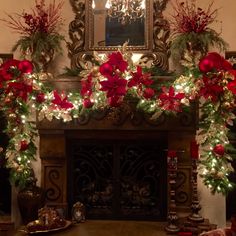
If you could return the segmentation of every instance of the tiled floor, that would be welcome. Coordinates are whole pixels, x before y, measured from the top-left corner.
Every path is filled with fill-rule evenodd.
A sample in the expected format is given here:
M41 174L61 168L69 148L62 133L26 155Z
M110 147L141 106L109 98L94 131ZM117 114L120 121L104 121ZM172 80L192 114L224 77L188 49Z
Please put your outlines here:
M101 221L89 220L84 223L76 224L78 225L73 225L68 228L61 231L56 232L52 232L48 235L53 236L57 235L58 236L166 236L164 229L165 224L161 222L154 222L132 221ZM27 234L19 231L17 232L13 232L3 235L0 231L0 236L22 236Z

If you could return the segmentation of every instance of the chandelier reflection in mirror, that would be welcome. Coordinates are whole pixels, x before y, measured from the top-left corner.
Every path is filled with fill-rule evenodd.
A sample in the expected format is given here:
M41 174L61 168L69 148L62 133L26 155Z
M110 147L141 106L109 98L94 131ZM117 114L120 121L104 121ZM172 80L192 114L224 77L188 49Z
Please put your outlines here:
M107 13L108 17L113 18L117 18L120 23L125 24L133 22L137 20L138 19L143 19L141 18L145 17L145 1L147 0L107 0L105 6L106 10L107 8ZM95 8L95 5L94 0L93 1L93 8Z

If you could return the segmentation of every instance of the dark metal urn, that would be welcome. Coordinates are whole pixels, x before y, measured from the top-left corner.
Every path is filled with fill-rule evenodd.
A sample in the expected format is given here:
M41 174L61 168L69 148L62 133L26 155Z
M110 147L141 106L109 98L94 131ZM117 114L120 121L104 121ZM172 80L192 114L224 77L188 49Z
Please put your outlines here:
M29 184L23 189L19 191L17 196L18 204L23 223L25 225L34 220L38 219L38 210L44 206L45 198L45 191L40 187L36 186L36 181L34 181Z

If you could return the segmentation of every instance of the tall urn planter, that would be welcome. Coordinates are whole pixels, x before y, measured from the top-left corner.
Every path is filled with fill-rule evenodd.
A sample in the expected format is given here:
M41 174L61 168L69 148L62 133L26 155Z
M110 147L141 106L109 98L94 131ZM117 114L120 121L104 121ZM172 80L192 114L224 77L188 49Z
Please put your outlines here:
M34 220L38 219L38 210L44 206L45 198L45 194L44 190L40 187L36 186L36 181L33 181L24 188L18 192L17 199L20 212L22 219L23 224L27 225L26 224Z

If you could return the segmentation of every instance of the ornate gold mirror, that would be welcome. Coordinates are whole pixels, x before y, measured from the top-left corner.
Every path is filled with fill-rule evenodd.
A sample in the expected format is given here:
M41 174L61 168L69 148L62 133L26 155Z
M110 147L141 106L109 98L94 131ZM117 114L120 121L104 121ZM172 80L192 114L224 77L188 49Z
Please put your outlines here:
M88 3L87 8L89 9L87 21L88 23L88 33L87 37L89 45L88 46L88 50L105 51L117 50L118 46L122 46L127 41L129 50L136 51L140 51L151 50L152 40L152 33L149 26L152 25L152 14L150 6L150 0L132 0L134 1L126 0L90 0L86 2Z
M72 42L68 43L69 54L72 68L79 68L88 65L88 63L93 61L93 51L104 52L115 51L125 43L128 41L127 50L142 54L141 61L144 64L154 65L164 70L168 70L169 46L168 40L170 31L168 21L163 18L163 12L166 7L168 0L83 0L70 0L71 5L75 15L75 19L70 23L69 30L69 35Z

